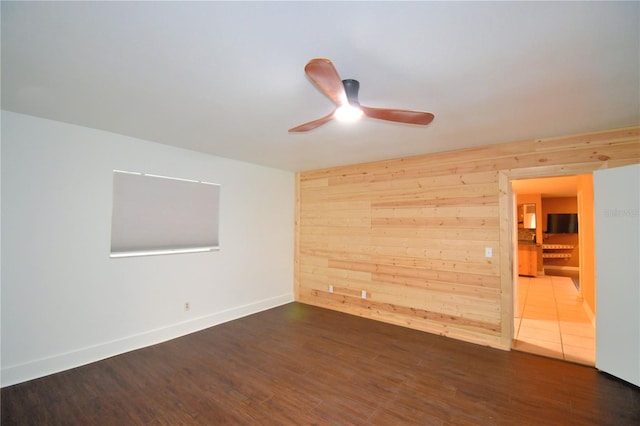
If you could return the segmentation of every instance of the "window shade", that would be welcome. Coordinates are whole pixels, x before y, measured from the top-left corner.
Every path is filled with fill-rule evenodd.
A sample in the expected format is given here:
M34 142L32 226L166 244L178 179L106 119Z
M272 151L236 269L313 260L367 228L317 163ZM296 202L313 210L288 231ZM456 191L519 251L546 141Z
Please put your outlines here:
M111 242L111 257L177 253L193 251L205 251L219 248L218 223L220 186L216 184L183 179L131 172L113 171L113 200Z

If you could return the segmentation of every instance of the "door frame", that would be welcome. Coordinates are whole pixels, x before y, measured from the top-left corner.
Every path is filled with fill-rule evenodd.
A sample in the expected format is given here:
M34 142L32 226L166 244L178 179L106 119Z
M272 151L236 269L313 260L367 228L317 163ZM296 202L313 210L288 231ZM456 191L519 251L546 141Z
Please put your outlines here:
M508 350L513 348L514 331L515 291L517 268L514 264L517 260L517 255L513 246L514 218L513 205L514 196L512 192L511 181L521 179L555 177L585 174L591 174L597 169L609 168L601 163L581 163L569 165L556 165L514 169L502 170L498 171L499 199L500 255L501 297L501 346Z

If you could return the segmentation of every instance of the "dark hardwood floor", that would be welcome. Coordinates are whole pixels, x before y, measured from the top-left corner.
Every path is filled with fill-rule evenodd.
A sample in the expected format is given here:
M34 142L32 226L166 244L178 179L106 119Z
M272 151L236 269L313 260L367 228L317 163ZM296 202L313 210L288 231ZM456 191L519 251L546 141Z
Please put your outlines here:
M292 303L164 343L118 356L78 368L2 389L1 396L2 425L207 425L230 424L255 425L365 425L369 424L386 425L640 425L640 389L591 368L517 352L505 352L301 304Z

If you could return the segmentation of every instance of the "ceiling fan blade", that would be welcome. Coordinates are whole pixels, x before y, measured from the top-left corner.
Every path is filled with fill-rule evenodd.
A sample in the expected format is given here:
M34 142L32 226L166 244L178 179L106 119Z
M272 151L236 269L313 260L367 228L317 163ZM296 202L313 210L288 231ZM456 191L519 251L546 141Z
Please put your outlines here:
M305 132L316 128L324 124L332 119L334 115L335 110L328 115L323 117L303 124L295 127L288 130L288 132Z
M305 71L308 76L321 91L331 99L336 106L341 106L347 102L347 98L343 82L333 64L329 59L321 58L317 58L309 61L309 62L305 67Z
M390 121L422 125L426 125L432 122L435 116L431 113L405 110L374 108L360 106L365 116L367 117Z

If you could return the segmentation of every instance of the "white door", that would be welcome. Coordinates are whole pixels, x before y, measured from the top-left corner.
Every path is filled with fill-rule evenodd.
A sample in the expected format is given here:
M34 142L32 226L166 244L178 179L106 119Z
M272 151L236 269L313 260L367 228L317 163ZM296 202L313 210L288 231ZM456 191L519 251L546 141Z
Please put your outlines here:
M640 387L640 164L623 167L594 171L596 266L596 368L634 384Z

